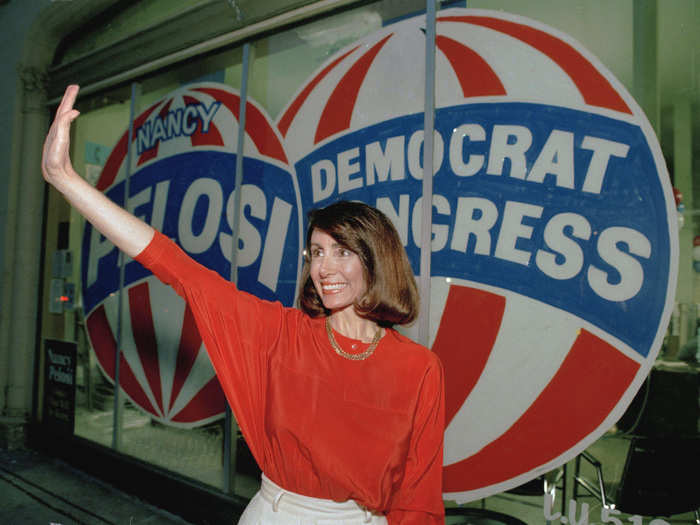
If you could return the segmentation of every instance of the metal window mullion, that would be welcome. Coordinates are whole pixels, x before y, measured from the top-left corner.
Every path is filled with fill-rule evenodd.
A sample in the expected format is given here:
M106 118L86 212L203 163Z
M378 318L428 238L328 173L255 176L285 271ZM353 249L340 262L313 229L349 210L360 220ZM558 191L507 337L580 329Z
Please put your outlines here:
M241 210L243 171L243 165L245 136L246 114L247 91L249 67L250 47L250 43L246 43L243 47L241 88L240 93L239 116L235 172L235 181L234 186L235 190L232 226L231 266L230 279L236 285L238 281L238 273L237 252L239 228L242 219L241 214Z
M120 394L120 368L123 324L124 294L126 255L120 250L119 255L120 266L117 321L116 334L115 370L114 379L114 402L112 448L118 451L121 447L123 406ZM131 93L127 151L126 162L124 196L124 208L128 210L128 205L130 189L130 182L132 159L132 144L134 129L134 123L137 99L140 93L140 85L134 82L131 86Z
M243 47L239 116L235 171L233 216L232 220L230 281L238 286L238 251L240 224L242 220L242 205L243 164L245 139L247 92L250 57L250 43L246 42ZM227 402L225 412L224 457L224 492L233 493L235 486L235 478L237 434L238 425Z
M434 143L435 91L435 57L436 17L435 0L426 0L426 37L425 60L425 91L424 114L424 142L421 225L419 291L421 298L421 310L418 329L418 339L421 344L429 347L430 331L430 298L431 288L430 284L431 270L433 172Z

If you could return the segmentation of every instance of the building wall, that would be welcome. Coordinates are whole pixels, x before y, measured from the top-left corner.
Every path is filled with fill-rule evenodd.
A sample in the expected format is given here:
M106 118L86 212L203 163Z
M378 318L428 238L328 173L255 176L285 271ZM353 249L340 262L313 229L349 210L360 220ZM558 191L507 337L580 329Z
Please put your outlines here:
M15 126L18 92L18 77L17 70L21 62L22 50L31 25L41 9L49 4L51 0L27 0L25 1L10 1L0 7L0 96L4 103L0 105L0 122L5 123L0 128L0 193L3 197L0 201L0 224L6 225L9 205L7 198L9 174L12 166L12 156L13 130ZM0 260L4 260L6 232L4 228L0 228ZM0 283L0 295L3 291L4 278ZM0 303L0 312L7 306Z
M35 358L42 240L43 206L45 187L40 175L41 148L48 121L46 86L49 67L60 39L112 1L87 2L83 0L29 0L24 2L11 1L0 5L0 89L3 97L0 118L5 125L0 132L0 257L3 278L0 283L0 420L0 445L13 438L17 426L22 427L31 412L34 399L34 362Z
M51 4L49 0L10 1L0 7L0 96L4 103L0 105L0 120L4 125L0 127L0 226L0 260L2 271L0 282L0 384L0 446L16 446L24 440L24 422L31 405L25 403L24 409L18 412L8 411L6 402L9 385L10 337L10 318L13 308L12 293L13 267L16 238L15 233L17 215L23 211L17 209L18 204L17 193L19 187L13 174L18 174L20 157L18 147L23 118L21 105L23 54L31 28L41 10ZM33 385L30 359L25 368L26 372L20 380L26 384ZM24 211L41 215L41 208ZM28 347L21 352L33 352Z

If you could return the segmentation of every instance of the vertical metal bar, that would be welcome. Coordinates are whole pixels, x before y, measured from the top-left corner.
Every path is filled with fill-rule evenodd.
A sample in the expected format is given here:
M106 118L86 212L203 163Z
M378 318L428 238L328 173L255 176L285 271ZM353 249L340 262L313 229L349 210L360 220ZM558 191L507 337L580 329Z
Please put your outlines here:
M116 337L115 369L114 382L114 402L112 448L118 451L121 447L122 433L123 405L120 393L120 368L123 320L124 298L125 271L126 257L120 250L119 255L120 267ZM140 86L134 82L131 86L131 93L127 151L126 162L124 196L123 208L128 209L132 156L133 125L135 117L136 105Z
M435 82L435 54L436 18L435 0L427 0L426 11L425 83L424 128L424 145L423 168L421 232L421 248L419 290L421 298L421 311L419 319L418 335L419 343L429 346L430 324L430 285L431 263L433 175L434 140Z
M243 172L244 143L245 139L247 90L250 56L250 44L245 42L243 49L239 113L239 119L237 147L236 153L234 211L233 209L230 281L237 284L237 252L242 211L241 207ZM238 425L227 403L225 413L224 456L224 492L229 493L234 492L235 486L236 454Z
M242 65L239 114L239 130L237 142L236 164L235 171L235 187L234 210L232 225L232 238L231 271L230 280L237 284L237 254L239 225L241 221L241 200L243 173L243 155L245 135L247 90L250 52L250 44L246 43L243 47Z

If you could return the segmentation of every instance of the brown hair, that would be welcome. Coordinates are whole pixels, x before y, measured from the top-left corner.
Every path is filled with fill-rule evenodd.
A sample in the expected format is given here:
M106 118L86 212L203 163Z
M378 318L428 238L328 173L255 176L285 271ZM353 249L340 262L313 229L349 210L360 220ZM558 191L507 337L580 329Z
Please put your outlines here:
M384 326L410 323L417 318L419 307L419 296L411 266L398 234L390 220L377 209L359 202L339 201L324 208L313 210L309 213L309 224L306 237L306 254L309 253L311 234L316 229L326 232L341 245L357 254L362 264L367 289L365 295L354 305L358 315ZM312 317L328 315L311 279L309 259L307 254L302 271L298 301L299 308Z

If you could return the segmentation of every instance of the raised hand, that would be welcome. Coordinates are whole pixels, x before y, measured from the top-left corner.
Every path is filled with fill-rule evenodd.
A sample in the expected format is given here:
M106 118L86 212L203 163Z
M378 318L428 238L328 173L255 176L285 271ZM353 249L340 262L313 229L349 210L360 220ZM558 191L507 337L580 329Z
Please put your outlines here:
M79 89L78 85L70 85L66 90L57 111L53 122L48 133L43 147L42 162L42 172L45 180L59 189L64 180L69 177L77 176L72 166L70 155L70 128L72 121L78 117L79 111L73 108Z
M77 85L71 85L66 90L44 143L42 159L42 170L45 180L62 193L66 200L98 230L132 258L143 250L153 236L154 231L149 225L117 205L75 172L70 159L70 128L72 121L78 117L79 112L73 108L79 89Z

